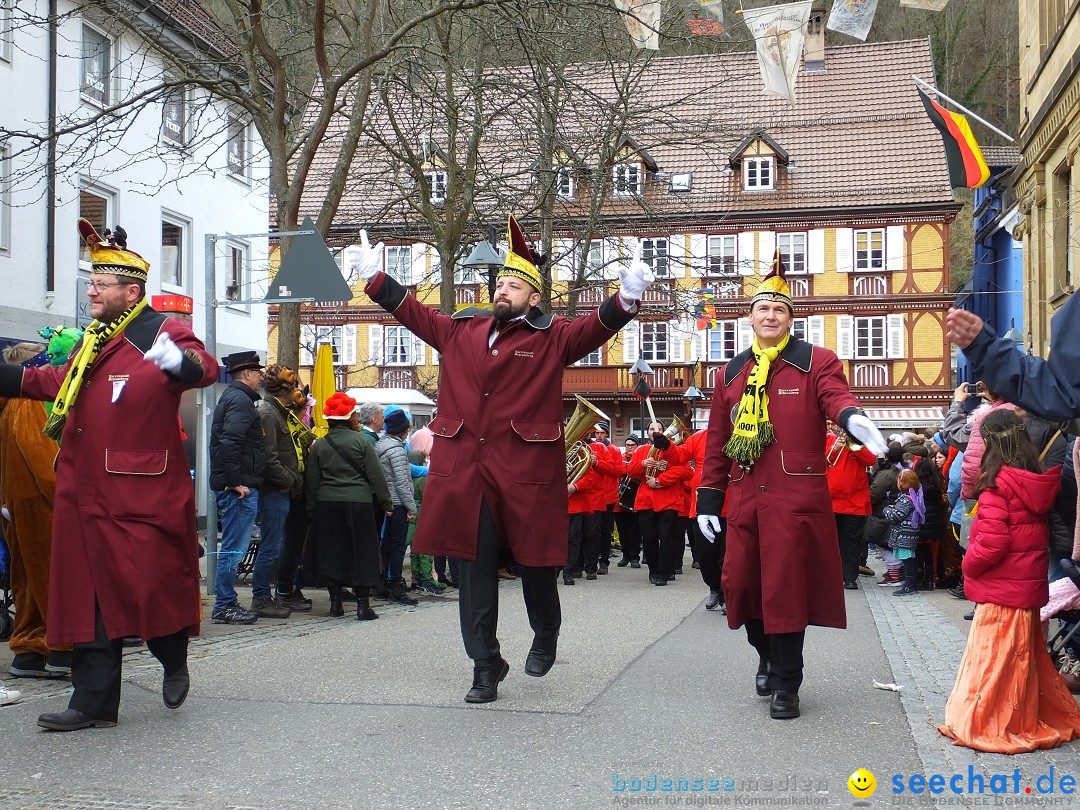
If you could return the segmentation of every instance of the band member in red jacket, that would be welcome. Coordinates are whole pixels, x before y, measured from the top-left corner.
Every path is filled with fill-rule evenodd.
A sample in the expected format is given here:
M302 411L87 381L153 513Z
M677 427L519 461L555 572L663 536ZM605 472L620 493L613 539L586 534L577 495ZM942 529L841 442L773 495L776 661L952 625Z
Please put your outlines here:
M827 466L826 473L837 530L845 589L858 590L857 580L863 551L866 545L864 533L866 518L872 512L867 467L875 462L877 457L872 451L851 441L849 437L830 420L827 424L828 430L825 449Z
M628 474L641 480L635 503L646 563L650 570L649 580L654 585L663 586L675 578L676 557L682 554L682 539L677 537L677 520L681 503L682 482L690 480L692 471L687 463L687 454L679 447L674 446L663 433L664 427L658 421L649 425L650 443L639 447L634 453L628 466Z
M599 422L596 426L596 434L592 446L595 450L597 460L596 469L600 476L602 485L598 491L596 510L600 518L599 535L598 575L608 574L614 527L614 508L618 498L619 484L626 467L621 450L608 441L609 427L608 422Z

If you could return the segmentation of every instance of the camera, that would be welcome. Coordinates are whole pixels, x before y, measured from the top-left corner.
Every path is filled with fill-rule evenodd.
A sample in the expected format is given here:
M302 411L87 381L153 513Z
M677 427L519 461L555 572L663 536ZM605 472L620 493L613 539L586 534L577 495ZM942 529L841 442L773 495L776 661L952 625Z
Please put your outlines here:
M965 389L968 394L974 394L978 393L978 387L976 383L967 383Z

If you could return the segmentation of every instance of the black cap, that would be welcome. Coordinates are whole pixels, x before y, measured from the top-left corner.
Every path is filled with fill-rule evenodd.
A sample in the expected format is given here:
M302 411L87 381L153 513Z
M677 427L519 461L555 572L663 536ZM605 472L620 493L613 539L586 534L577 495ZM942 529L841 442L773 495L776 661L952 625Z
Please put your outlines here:
M223 358L223 362L229 375L233 375L240 371L248 369L260 369L264 368L256 351L242 351L233 353Z

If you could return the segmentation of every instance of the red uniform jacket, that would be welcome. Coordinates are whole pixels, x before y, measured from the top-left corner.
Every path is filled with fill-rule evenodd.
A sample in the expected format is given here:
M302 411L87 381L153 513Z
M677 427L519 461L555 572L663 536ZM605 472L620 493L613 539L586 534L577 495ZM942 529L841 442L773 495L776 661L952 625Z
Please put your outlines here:
M596 511L596 504L598 500L598 494L601 484L600 476L595 466L590 466L585 473L575 484L575 491L568 496L568 514L589 514Z
M121 334L109 341L91 366L64 428L58 455L47 632L50 645L93 641L95 637L95 600L99 606L109 639L133 636L156 638L186 629L197 635L201 616L196 516L193 484L178 425L179 398L185 389L210 385L218 379L218 365L185 323L146 308ZM35 399L54 399L67 366L22 369L21 395ZM162 330L186 353L179 372L172 376L142 357Z
M846 441L832 432L826 434L825 447L827 466L827 480L834 513L853 515L869 515L872 511L868 477L866 468L874 463L877 458L873 452L864 447L854 450L848 447Z
M825 417L843 426L859 404L850 393L840 361L832 351L792 338L772 366L766 386L770 418L775 430L775 442L766 447L750 470L746 472L722 453L733 429L733 418L754 363L752 350L742 352L726 365L714 391L705 459L698 497L698 514L719 515L727 502L727 547L723 575L729 627L738 629L749 617L763 620L766 633L800 632L809 624L845 628L846 618L837 535L826 478Z
M597 462L594 468L600 478L593 507L594 511L606 511L607 507L616 503L618 496L618 484L626 468L621 450L613 445L593 442L590 447L596 452Z
M641 480L635 501L635 511L651 510L658 511L673 510L677 512L682 508L684 483L690 480L693 472L688 464L689 456L682 447L672 446L665 450L657 451L654 457L661 461L667 461L668 467L656 477L660 488L650 487L646 480L643 463L650 451L656 449L651 445L642 445L634 453L628 466L628 474Z
M518 563L528 566L565 566L568 529L562 394L563 369L611 339L633 316L611 297L595 310L574 320L533 310L524 319L512 322L489 347L494 313L480 309L462 310L450 317L420 303L395 281L380 273L367 286L368 295L411 331L442 354L437 414L429 426L434 435L423 516L415 533L414 552L475 560L480 506L485 501L501 537Z
M1060 487L1060 465L1040 474L1004 466L997 476L995 487L983 491L978 497L978 507L971 530L969 546L963 560L964 592L972 601L1016 608L1040 608L1047 603L1049 596L1048 580L1049 542L1048 514Z

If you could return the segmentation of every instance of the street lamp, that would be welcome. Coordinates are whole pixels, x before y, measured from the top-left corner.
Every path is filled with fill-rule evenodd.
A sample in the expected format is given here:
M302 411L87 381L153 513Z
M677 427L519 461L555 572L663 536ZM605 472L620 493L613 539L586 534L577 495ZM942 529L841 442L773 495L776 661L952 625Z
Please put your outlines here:
M1013 324L1010 329L1004 333L1003 337L1014 342L1016 345L1017 350L1023 353L1024 349L1024 338L1023 333Z
M701 390L692 384L683 395L684 399L689 401L691 410L690 417L690 428L692 432L695 430L695 420L697 403L706 397Z
M489 226L488 240L479 242L474 247L467 258L463 260L461 264L463 268L481 270L485 275L489 292L489 301L493 301L495 284L498 270L504 266L505 255L497 246L496 226Z
M648 391L648 386L644 379L646 375L652 375L653 371L649 365L640 355L637 360L630 369L629 372L638 376L638 384L635 388L635 393L641 387ZM648 395L642 396L639 393L640 403L640 419L643 429L643 438L647 437L648 433L645 423L645 400Z

